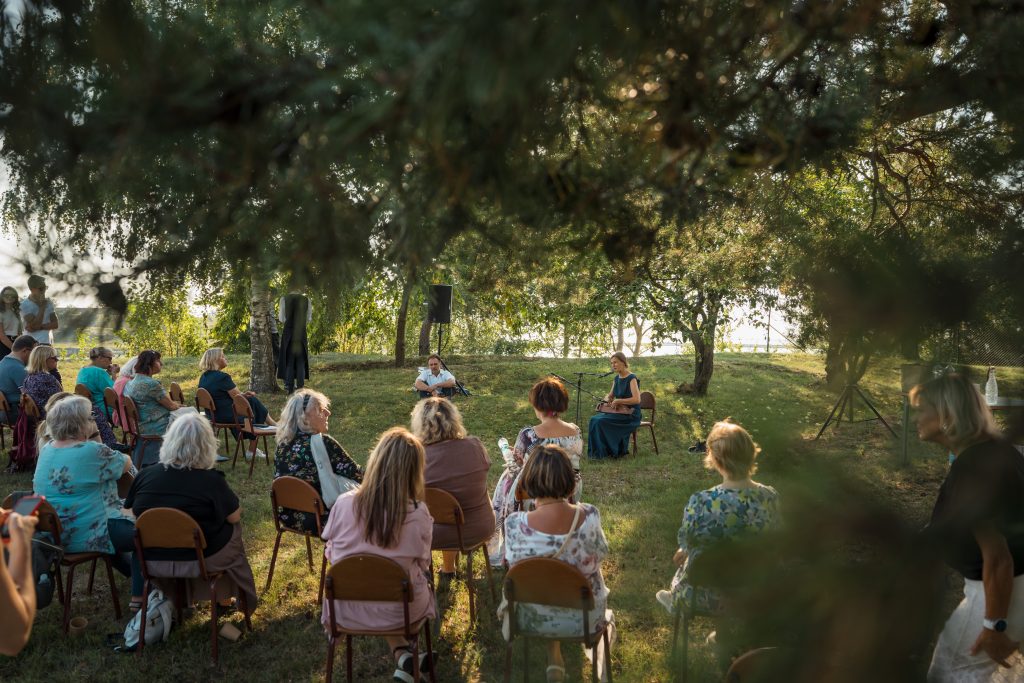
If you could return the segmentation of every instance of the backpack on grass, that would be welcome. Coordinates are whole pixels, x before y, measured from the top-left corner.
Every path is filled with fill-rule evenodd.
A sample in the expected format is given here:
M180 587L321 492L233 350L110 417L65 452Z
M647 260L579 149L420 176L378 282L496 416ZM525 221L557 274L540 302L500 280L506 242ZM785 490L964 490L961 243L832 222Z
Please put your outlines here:
M153 590L149 595L146 613L144 616L141 609L135 614L126 626L124 634L125 644L124 651L131 652L136 650L139 642L139 636L143 615L146 619L146 645L151 645L159 641L166 641L172 628L174 609L172 602L159 590Z

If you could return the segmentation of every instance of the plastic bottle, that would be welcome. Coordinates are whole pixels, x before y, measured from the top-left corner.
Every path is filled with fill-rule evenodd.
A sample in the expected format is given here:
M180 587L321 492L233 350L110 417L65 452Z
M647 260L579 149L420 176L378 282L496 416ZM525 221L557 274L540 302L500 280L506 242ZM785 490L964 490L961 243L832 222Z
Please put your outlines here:
M985 387L985 398L988 405L994 405L998 400L998 387L995 370L994 366L990 366L988 373L988 378Z
M504 437L500 437L498 440L498 447L502 454L503 458L506 462L511 462L513 459L513 454L509 446L508 440Z

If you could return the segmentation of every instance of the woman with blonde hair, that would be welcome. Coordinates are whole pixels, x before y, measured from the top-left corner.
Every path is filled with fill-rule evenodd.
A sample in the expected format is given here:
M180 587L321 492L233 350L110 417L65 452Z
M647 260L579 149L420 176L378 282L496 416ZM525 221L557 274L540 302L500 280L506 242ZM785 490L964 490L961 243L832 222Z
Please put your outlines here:
M462 509L464 518L462 539L466 547L472 547L490 538L494 532L495 518L487 492L487 475L491 463L485 448L477 437L467 436L459 410L453 402L443 397L432 397L419 401L412 412L411 421L412 431L424 445L426 465L425 476L426 486L444 490L455 497ZM458 547L458 539L454 525L433 525L433 546L438 547ZM455 576L456 551L443 551L442 579L449 580Z
M712 613L721 612L721 598L715 591L693 586L689 578L693 564L708 547L722 541L761 532L779 524L778 495L775 489L752 480L760 449L743 427L727 420L714 424L707 438L707 453L704 460L705 467L718 473L722 478L722 483L709 489L693 494L686 505L678 535L678 548L673 558L678 567L669 590L658 591L656 598L670 613L694 604L697 609Z
M1024 637L1024 457L1001 437L989 409L977 388L962 374L949 374L923 383L910 391L910 400L917 412L916 422L919 439L937 444L955 456L934 505L928 532L943 551L947 563L964 577L964 598L950 616L938 638L928 674L929 682L992 681L1024 681L1024 657L1018 648Z
M307 389L300 389L291 395L282 411L276 438L275 477L290 476L299 478L311 484L323 498L328 509L336 502L326 492L333 491L335 496L339 495L342 484L346 490L363 481L363 471L338 442L327 433L331 412L329 399L321 393ZM284 525L297 530L315 532L317 528L315 516L303 512L282 508L279 516ZM335 477L337 483L331 482L325 487L322 478Z
M176 419L166 431L159 452L159 464L143 469L133 482L124 503L138 517L151 508L173 508L188 514L201 528L207 544L203 552L207 572L223 572L225 579L218 583L216 596L210 596L208 584L201 580L189 582L190 601L216 599L223 605L230 605L231 596L239 598L243 609L250 614L257 606L257 596L254 578L242 539L240 501L228 484L224 473L216 468L217 441L209 421L198 413L190 412ZM146 552L147 566L161 576L196 576L195 550L155 549ZM171 581L162 587L168 595L176 595Z
M397 426L383 433L370 455L361 487L339 497L332 509L323 535L328 562L335 563L349 556L364 553L382 556L395 561L409 574L413 598L408 614L410 623L435 616L435 607L429 579L432 520L422 499L424 488L424 447L414 435ZM404 624L403 607L400 603L337 602L334 607L337 620L344 628L359 630L401 630ZM413 663L410 643L400 636L386 636L397 664L394 679L401 681L412 681ZM322 619L325 628L330 629L328 606L325 601ZM426 671L432 664L421 656L420 671Z
M237 388L230 375L224 371L228 364L222 348L216 347L206 350L199 363L202 373L197 386L209 392L215 406L214 415L207 415L207 417L221 423L232 423L236 420L232 400L237 396L243 396L251 407L255 425L276 425L268 410L253 391L242 392ZM266 457L258 447L255 453L256 457ZM246 434L247 438L256 439L254 435ZM236 436L239 431L232 429Z
M26 364L26 374L20 387L21 393L32 399L39 411L40 420L45 419L47 402L53 395L62 391L61 383L51 372L56 370L58 359L56 351L49 345L40 344L32 349ZM14 432L17 443L12 450L12 461L15 471L30 470L38 455L36 445L38 422L35 418L30 417L27 412L19 410Z

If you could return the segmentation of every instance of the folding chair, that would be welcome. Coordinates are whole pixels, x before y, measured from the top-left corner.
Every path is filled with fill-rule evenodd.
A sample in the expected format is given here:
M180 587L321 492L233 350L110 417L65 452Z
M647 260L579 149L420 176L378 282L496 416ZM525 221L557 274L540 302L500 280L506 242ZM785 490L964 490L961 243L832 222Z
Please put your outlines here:
M654 428L656 409L656 400L654 394L648 391L642 391L640 397L640 407L642 416L644 410L650 410L650 416L649 420L642 420L632 434L632 450L634 458L638 454L637 435L637 431L644 427L649 428L653 443L654 449L657 456L659 453Z
M170 398L174 401L183 406L185 405L185 400L184 395L180 386L177 382L171 382L168 393Z
M267 436L276 436L277 428L273 426L256 425L252 408L245 396L240 394L233 397L233 409L236 422L239 426L239 436L235 451L232 467L236 464L239 451L243 440L242 435L247 434L255 437L249 440L253 445L247 449L251 457L250 461L249 478L252 476L256 459L255 454L259 437L263 437L264 450L268 467L272 456L268 446Z
M222 431L224 435L225 450L224 455L228 456L230 452L228 441L228 434L230 433L236 437L236 460L237 458L238 442L241 437L232 431L242 426L236 422L218 422L215 417L216 413L215 403L207 389L199 388L196 393L195 402L196 407L199 412L205 412L214 430L215 435Z
M80 553L65 553L57 569L56 581L59 600L63 608L62 624L63 632L67 635L69 628L75 569L82 564L91 563L90 574L87 589L88 594L92 594L97 561L104 561L116 619L121 619L121 610L111 562L112 556L106 553L94 552L82 552ZM50 503L44 500L40 504L37 514L38 520L36 531L46 531L52 535L55 545L62 547L62 526L58 515ZM66 588L63 584L61 568L68 568Z
M492 601L496 604L497 600L494 588L490 564L486 549L487 539L466 549L463 539L462 529L464 522L464 515L461 507L456 498L449 493L439 488L425 488L424 500L435 524L454 525L458 542L456 547L446 547L433 544L431 550L448 551L458 551L466 558L466 581L469 598L470 622L475 621L475 593L473 581L472 555L478 549L482 554ZM431 567L431 575L433 578L433 567Z
M433 658L429 619L425 618L410 624L410 606L413 600L413 590L408 574L397 562L385 557L369 554L358 554L347 557L332 565L328 571L325 588L328 606L330 636L327 657L326 682L332 683L335 650L340 638L344 635L347 680L352 682L352 636L402 636L412 643L413 681L420 681L418 643L420 632L424 636L429 660ZM337 622L335 600L340 601L402 602L404 621L402 629L378 631L347 629ZM429 671L431 681L437 683L432 665Z
M27 394L22 394L19 405L21 411L25 413L30 417L38 421L41 417L40 411L34 400Z
M607 624L603 621L591 626L588 613L594 608L594 600L589 581L577 568L565 562L553 558L537 557L523 560L511 566L505 578L504 585L505 596L508 604L509 639L506 645L504 679L505 683L510 682L513 640L518 636L523 637L523 681L531 680L528 673L528 639L535 638L565 642L582 642L586 648L593 648L592 663L592 674L594 682L598 682L597 657L597 646L603 639L605 660L609 683L612 679L611 674L610 646ZM577 636L543 636L521 631L519 627L516 607L519 602L572 609L580 609L582 613L582 633Z
M312 485L305 481L292 476L282 476L273 481L270 492L274 525L276 530L276 537L265 590L270 590L280 543L284 532L292 532L305 537L309 570L314 572L311 545L312 532L295 529L282 524L279 514L279 508L286 508L313 515L316 523L316 537L319 542L322 535L321 515L326 514L326 508L320 495ZM318 592L317 605L322 605L324 588L324 580L327 562L325 553L321 552L322 558Z
M89 388L85 385L81 383L77 383L75 387L74 393L80 396L84 397L88 399L92 402L92 394Z
M123 411L120 398L112 388L108 387L103 391L104 404L112 425L115 425L121 429L122 434L121 443L128 444L128 434L123 417ZM117 418L115 423L114 417Z
M141 434L139 430L139 419L137 407L133 399L128 396L124 396L122 402L126 424L127 432L131 437L131 441L130 445L133 451L133 463L137 470L141 470L142 464L147 448L147 442L162 442L163 437L159 435L149 435ZM141 438L143 445L141 449L136 448ZM138 455L138 462L134 461Z
M211 643L213 664L218 662L218 604L216 596L216 584L222 576L222 572L208 573L203 552L207 545L203 532L196 521L186 513L172 508L153 508L142 513L136 520L135 544L144 579L143 600L140 611L144 616L148 608L148 599L154 578L173 578L177 580L177 598L175 604L180 624L184 598L184 577L161 577L150 572L145 557L146 549L171 549L194 550L197 564L197 576L188 578L200 578L209 585L211 601ZM252 628L245 592L240 592L241 607L247 629L251 632ZM146 619L141 619L137 654L141 656L145 643Z

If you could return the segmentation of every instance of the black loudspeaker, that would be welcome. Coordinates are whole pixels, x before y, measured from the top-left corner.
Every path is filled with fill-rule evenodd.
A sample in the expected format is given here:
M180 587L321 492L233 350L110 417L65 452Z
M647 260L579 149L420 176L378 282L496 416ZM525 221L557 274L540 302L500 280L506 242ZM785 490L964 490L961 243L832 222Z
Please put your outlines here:
M453 286L444 284L435 284L430 286L430 307L429 314L431 322L446 324L450 324L451 320L452 294Z

